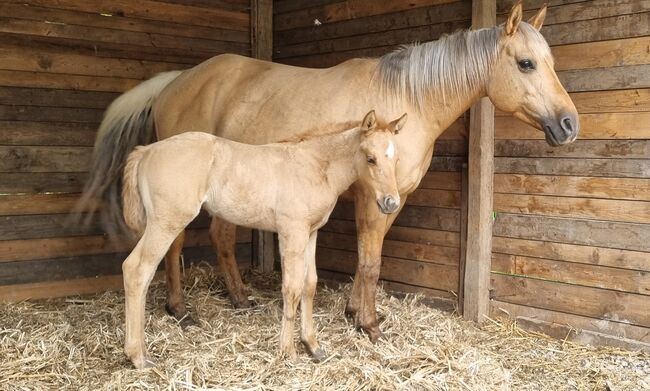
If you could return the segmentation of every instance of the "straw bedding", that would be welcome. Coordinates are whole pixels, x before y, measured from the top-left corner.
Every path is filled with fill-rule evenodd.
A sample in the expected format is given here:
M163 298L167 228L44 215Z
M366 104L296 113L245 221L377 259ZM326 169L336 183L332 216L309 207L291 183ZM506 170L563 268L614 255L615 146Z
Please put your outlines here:
M43 390L47 389L104 390L284 389L373 390L411 389L419 390L650 390L650 356L639 353L579 346L523 331L512 322L494 321L478 327L455 316L429 307L422 296L414 295L398 298L381 291L378 295L378 310L385 318L382 325L386 338L375 346L355 330L342 314L350 284L334 289L319 287L314 310L321 344L330 356L324 363L312 363L301 346L297 363L280 360L276 355L282 303L277 275L247 275L257 306L251 310L233 310L224 292L224 288L212 269L200 266L189 271L185 281L187 301L199 325L182 330L173 319L164 313L165 285L160 281L150 287L147 309L147 342L149 350L158 363L157 368L139 371L133 369L122 352L124 314L122 292L109 292L95 296L0 305L0 390Z

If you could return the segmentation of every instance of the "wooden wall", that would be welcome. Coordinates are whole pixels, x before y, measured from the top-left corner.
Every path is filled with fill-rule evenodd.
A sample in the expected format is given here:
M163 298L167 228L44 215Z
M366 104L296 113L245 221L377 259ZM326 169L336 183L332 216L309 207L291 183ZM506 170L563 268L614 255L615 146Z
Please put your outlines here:
M274 62L313 67L326 67L354 57L383 55L400 45L418 41L435 40L442 34L469 27L471 16L471 1L437 0L406 1L332 0L305 1L295 0L282 0L274 2ZM432 295L454 300L458 285L458 269L460 254L460 231L461 165L466 161L467 145L464 121L460 119L436 143L434 157L430 170L415 193L408 198L407 204L384 241L381 277L389 288L405 291L424 291ZM339 203L329 222L319 233L317 256L320 277L349 278L356 266L356 239L352 203Z
M66 215L76 200L85 180L97 127L108 104L122 92L161 71L187 68L219 53L231 52L249 55L251 50L249 0L112 0L8 0L0 3L0 300L21 300L28 297L44 297L96 291L121 286L121 263L129 249L129 244L109 245L97 223L87 230L65 225ZM207 219L203 217L193 224L185 253L186 258L213 259L206 233ZM239 260L251 264L250 231L239 232Z
M574 100L580 114L581 128L578 140L569 146L554 148L547 146L541 133L510 117L497 113L496 120L494 207L497 213L494 228L492 270L492 312L496 315L505 311L525 325L550 333L561 338L567 337L587 342L611 344L650 349L650 11L650 0L616 0L568 1L552 1L542 32L552 47L559 76ZM506 12L511 1L497 1L500 12ZM577 335L570 333L570 327L585 330ZM624 339L644 341L645 347Z

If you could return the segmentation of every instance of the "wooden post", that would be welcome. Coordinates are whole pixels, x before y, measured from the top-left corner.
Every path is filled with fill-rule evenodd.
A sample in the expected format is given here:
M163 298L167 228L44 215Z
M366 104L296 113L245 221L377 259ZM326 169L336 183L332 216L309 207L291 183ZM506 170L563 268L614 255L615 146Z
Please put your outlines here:
M465 260L464 293L463 315L465 319L483 322L489 311L489 297L493 217L494 131L494 108L488 98L483 98L471 108L470 119L468 169L467 242ZM496 25L496 0L472 0L472 28L477 29Z
M272 0L251 0L251 53L252 57L270 61L272 60L273 40L273 25Z
M272 0L251 0L251 53L252 57L268 61L272 61L273 37L273 23ZM260 231L253 236L257 269L263 272L269 272L274 270L275 256L274 250L275 244L274 235L270 232Z
M460 237L460 255L459 274L458 297L458 313L462 315L464 313L465 273L467 241L468 205L468 164L463 162L461 174L461 214Z

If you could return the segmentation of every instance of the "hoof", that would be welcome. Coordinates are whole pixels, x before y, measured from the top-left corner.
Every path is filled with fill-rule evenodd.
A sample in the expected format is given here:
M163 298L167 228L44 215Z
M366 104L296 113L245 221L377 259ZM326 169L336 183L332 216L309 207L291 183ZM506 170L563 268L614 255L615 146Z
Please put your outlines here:
M184 330L188 327L197 325L197 322L188 314L187 313L184 317L179 320L178 321L179 326Z
M384 337L384 335L381 331L377 325L369 327L362 327L363 331L368 335L368 337L373 344L376 344L379 340L379 339Z
M244 309L253 308L257 306L257 302L247 299L249 298L241 299L232 299L231 297L231 300L232 304L235 309Z
M312 358L314 362L319 363L324 361L328 356L325 351L320 348L318 348L313 352L311 354Z
M351 320L354 320L358 311L355 309L353 309L348 303L345 308L344 313L347 318Z
M152 368L156 367L156 362L149 358L144 358L142 359L132 360L132 362L135 368L139 370Z
M175 318L182 329L192 326L197 324L195 320L190 316L188 312L184 309L181 311L175 310L168 304L166 304L165 307L166 312L171 316Z

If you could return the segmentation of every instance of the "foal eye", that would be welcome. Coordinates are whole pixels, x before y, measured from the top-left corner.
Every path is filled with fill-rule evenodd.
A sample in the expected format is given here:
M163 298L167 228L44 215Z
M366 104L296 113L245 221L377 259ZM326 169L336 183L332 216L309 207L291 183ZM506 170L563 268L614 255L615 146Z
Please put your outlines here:
M523 72L527 72L531 71L535 69L535 65L532 60L528 59L522 59L524 60L519 60L518 63L519 69Z
M376 159L374 157L368 156L367 159L368 164L372 165L376 165Z

